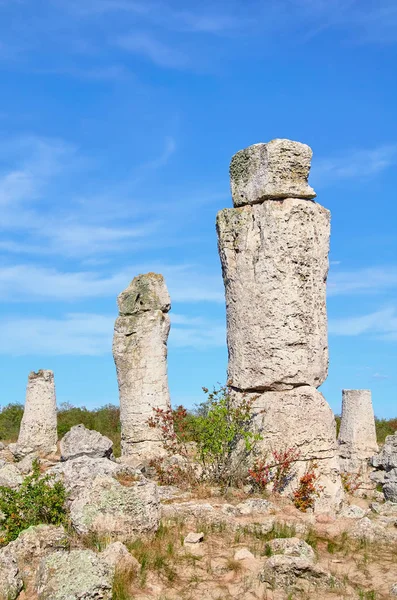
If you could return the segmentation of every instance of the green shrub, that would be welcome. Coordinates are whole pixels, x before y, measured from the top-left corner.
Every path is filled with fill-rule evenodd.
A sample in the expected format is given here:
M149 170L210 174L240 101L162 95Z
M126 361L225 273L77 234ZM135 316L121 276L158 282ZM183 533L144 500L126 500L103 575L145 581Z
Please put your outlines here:
M0 440L12 441L12 442L16 441L18 436L20 425L21 420L23 415L23 405L16 403L10 403L2 408L0 411Z
M50 524L57 525L66 524L67 519L65 506L66 494L63 482L55 481L53 475L41 476L39 464L36 459L33 464L33 473L25 478L19 489L15 490L4 486L0 486L0 511L5 515L1 525L4 533L0 540L0 544L6 544L17 538L20 532L31 526L41 524Z

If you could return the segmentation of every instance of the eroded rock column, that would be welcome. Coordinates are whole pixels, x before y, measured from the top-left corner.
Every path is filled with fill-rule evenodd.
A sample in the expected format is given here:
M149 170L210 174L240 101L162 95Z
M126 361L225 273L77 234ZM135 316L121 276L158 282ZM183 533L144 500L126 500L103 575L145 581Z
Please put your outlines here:
M40 370L37 372L31 372L28 377L25 406L17 443L12 446L12 451L17 458L21 458L31 453L36 452L43 455L52 453L56 451L57 437L57 420L56 399L54 377L53 371L48 370Z
M361 480L364 487L374 487L370 484L369 475L369 461L373 455L378 452L378 447L376 439L376 435L375 420L370 390L342 390L342 407L341 424L338 438L340 462L341 470L345 473L360 474Z
M228 380L236 395L253 394L258 412L257 422L262 430L264 452L274 449L299 448L301 460L298 464L298 475L304 471L309 460L317 463L324 489L317 508L336 508L343 496L337 457L335 421L332 411L317 389L327 378L328 360L326 295L330 225L330 212L313 201L316 192L307 184L312 153L307 145L287 140L274 140L266 144L257 144L239 152L232 159L230 167L231 186L234 208L220 211L217 217L218 244L225 287L227 318L227 339L229 355Z
M153 408L169 409L170 405L167 372L167 341L170 328L170 320L168 314L171 307L169 294L162 275L151 273L136 277L127 288L118 297L119 315L115 324L113 344L113 354L116 366L120 401L121 436L122 456L140 460L148 459L162 454L162 446L158 430L149 427L147 421L153 414Z

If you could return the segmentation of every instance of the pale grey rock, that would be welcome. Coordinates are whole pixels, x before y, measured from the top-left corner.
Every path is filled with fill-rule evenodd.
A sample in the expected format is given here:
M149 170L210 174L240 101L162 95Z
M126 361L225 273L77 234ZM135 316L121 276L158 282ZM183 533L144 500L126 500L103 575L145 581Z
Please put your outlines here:
M236 153L232 158L230 165L230 177L233 202L235 207L248 204L254 204L269 199L277 199L289 197L311 199L316 196L315 192L308 184L308 178L311 164L312 152L311 148L305 144L285 139L275 139L267 143L259 143L248 147Z
M16 458L22 458L28 454L35 452L46 455L56 451L57 439L57 419L56 400L54 378L53 372L48 370L40 370L36 372L29 373L26 395L26 400L17 443L12 450Z
M314 565L312 561L308 559L294 556L274 555L264 562L260 575L260 580L273 588L278 587L300 591L306 591L309 584L311 590L313 587L324 588L330 586L334 586L338 583L333 576L318 565Z
M342 408L341 425L338 438L340 462L341 471L350 474L359 474L359 482L361 490L372 489L374 486L370 477L371 471L369 464L369 459L378 451L378 447L376 437L375 420L370 390L342 390Z
M189 532L187 536L184 539L184 545L194 544L198 544L204 540L204 533L200 532Z
M282 201L272 201L257 205L219 211L217 218L218 244L225 288L227 316L227 340L229 356L228 379L231 386L240 390L284 390L303 384L318 387L326 379L328 367L326 296L330 226L330 212L318 204L298 199L289 198Z
M70 505L70 516L73 527L80 534L92 532L117 536L121 539L131 539L139 535L152 533L156 531L159 525L160 517L160 504L157 489L157 485L146 480L136 482L127 486L123 485L111 477L98 477L93 480L91 487L77 497Z
M397 503L391 502L392 501L387 501L383 503L375 502L371 503L370 507L373 512L382 516L394 517L397 518Z
M73 550L69 553L55 552L43 560L39 569L36 586L39 600L112 600L112 582L114 571L101 557L90 550Z
M244 560L251 560L255 559L255 556L250 552L248 548L241 548L235 552L234 559L235 560L239 561Z
M264 514L268 514L275 507L272 503L264 499L248 499L236 505L235 510L236 508L237 513L241 515Z
M315 512L333 512L340 508L344 495L340 475L337 451L335 418L331 409L321 393L311 386L302 386L292 390L280 392L251 393L245 397L254 399L254 421L255 427L263 437L259 444L258 450L263 455L269 455L274 450L282 451L291 448L299 450L299 458L292 467L291 480L286 484L285 492L289 493L297 487L299 479L305 472L309 463L317 464L316 472L320 475L317 486L323 488L315 503Z
M21 474L25 476L30 474L33 470L33 463L35 459L38 459L38 455L36 453L32 453L27 455L15 465L17 467Z
M17 562L10 552L5 548L0 549L0 600L15 600L18 596L23 587L23 583L21 575L18 568Z
M386 437L385 443L381 451L371 459L372 465L378 470L371 474L371 479L377 483L382 483L383 487L383 493L386 500L393 502L397 502L397 433Z
M388 543L397 543L397 531L393 528L388 528L389 523L385 523L380 520L373 521L367 517L364 517L356 522L354 526L350 531L351 538L365 539L371 541L376 541Z
M6 463L4 462L3 466L0 466L0 486L9 487L15 489L19 487L23 480L23 478L20 471L16 465L11 463Z
M132 570L136 572L140 571L140 564L135 557L132 556L125 545L119 541L110 543L100 555L100 556L109 566L115 570Z
M142 479L142 475L138 473L133 469L105 458L95 458L87 456L81 456L55 465L47 470L47 474L54 475L59 480L63 481L68 495L68 501L71 502L84 492L91 488L96 477L115 477L124 474L135 476Z
M312 563L315 561L315 554L312 547L304 541L296 537L289 538L276 538L267 542L273 554L281 554L287 556L292 556L306 559Z
M82 424L72 427L65 435L60 442L61 462L82 456L89 456L93 458L111 458L113 454L113 443L110 439L96 431L88 429Z
M365 517L368 511L356 505L347 505L342 508L338 515L340 518L359 519Z
M32 526L20 533L17 539L9 543L6 548L15 560L18 566L19 571L25 584L34 578L36 571L41 560L46 556L55 551L66 551L69 546L69 539L64 527L59 526L40 524L42 525Z
M397 583L396 583L392 585L390 589L390 595L394 597L397 596Z
M167 341L170 328L170 320L168 314L171 306L168 292L163 277L152 272L135 278L126 290L118 296L119 315L115 324L113 343L113 354L117 372L120 402L121 436L122 455L138 461L164 454L159 431L155 428L149 428L148 419L153 416L153 408L170 409L170 401L167 374Z

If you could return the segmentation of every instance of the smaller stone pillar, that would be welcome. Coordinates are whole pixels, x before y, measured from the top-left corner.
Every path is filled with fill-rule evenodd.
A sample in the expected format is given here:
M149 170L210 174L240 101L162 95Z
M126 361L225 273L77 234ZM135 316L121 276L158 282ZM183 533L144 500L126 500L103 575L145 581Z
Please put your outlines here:
M26 398L23 417L21 423L19 435L17 443L13 446L12 451L17 458L22 458L22 457L35 452L42 455L49 454L57 451L57 418L56 399L54 377L54 373L49 370L40 370L29 374L26 394Z
M120 403L121 437L122 458L130 458L129 462L147 460L163 454L163 448L159 431L155 428L149 428L148 419L153 416L153 408L167 409L171 407L169 394L167 372L167 341L170 328L170 319L168 313L171 307L170 299L163 276L154 272L135 277L129 286L118 297L119 315L115 324L113 343L113 354L117 373Z
M378 450L376 435L375 421L370 390L342 390L342 409L341 424L338 438L340 462L341 471L345 473L356 474L360 473L360 478L362 481L362 488L373 487L370 483L369 478L369 460Z

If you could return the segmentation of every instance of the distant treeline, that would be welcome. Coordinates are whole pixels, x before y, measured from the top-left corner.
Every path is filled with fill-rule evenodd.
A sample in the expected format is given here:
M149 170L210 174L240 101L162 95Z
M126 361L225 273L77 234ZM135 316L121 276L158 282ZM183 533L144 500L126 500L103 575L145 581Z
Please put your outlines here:
M119 408L113 405L109 404L97 409L90 410L85 407L76 407L65 403L60 406L58 410L58 435L59 439L63 437L72 426L83 423L87 428L96 430L108 437L114 442L114 452L116 456L120 456L120 415ZM0 440L7 442L13 442L17 440L21 420L23 413L23 405L15 403L11 403L0 409ZM397 418L387 419L380 419L376 418L376 424L377 438L379 443L383 443L387 435L394 434L397 430ZM337 430L339 430L340 422L340 416L336 416L337 426ZM187 419L194 419L193 415L188 413Z

